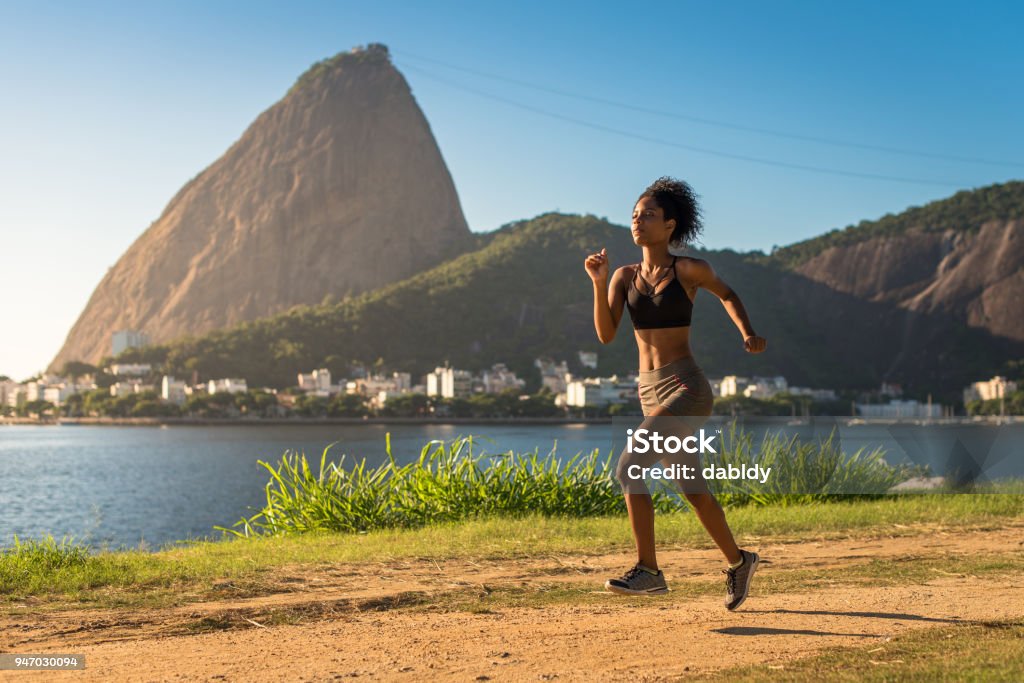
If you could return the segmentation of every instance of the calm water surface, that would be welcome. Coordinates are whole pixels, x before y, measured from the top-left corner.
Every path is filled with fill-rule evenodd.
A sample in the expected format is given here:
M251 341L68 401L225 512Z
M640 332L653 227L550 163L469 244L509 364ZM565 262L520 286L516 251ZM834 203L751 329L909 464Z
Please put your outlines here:
M567 455L599 448L608 453L612 446L612 425L356 425L283 425L131 427L115 426L0 426L0 546L9 545L15 534L22 538L69 535L96 546L157 546L180 539L221 536L212 526L228 526L262 506L269 474L257 461L277 463L286 449L301 450L317 462L325 446L336 441L328 457L366 458L370 465L385 461L385 433L391 433L392 452L400 463L414 460L428 441L472 434L495 440L479 442L485 452L531 451L549 452L557 444L557 453Z
M269 474L257 461L277 463L287 448L304 452L318 464L321 451L334 441L330 457L366 458L371 466L385 461L385 433L391 433L392 452L400 464L417 458L424 444L435 439L450 440L459 435L484 435L491 440L478 442L484 452L548 452L557 444L558 455L570 456L597 448L610 456L624 447L624 427L612 424L520 425L355 424L351 425L262 425L138 427L110 426L0 426L0 547L10 545L15 534L22 538L71 536L95 547L157 547L178 540L220 536L214 525L230 526L261 507ZM842 447L846 453L883 446L890 462L914 462L930 466L933 474L946 474L952 454L974 453L983 479L1024 476L1024 424L1000 427L864 425L839 428ZM834 424L823 420L810 427L787 426L786 421L746 422L755 435L774 428L806 437L826 437ZM722 425L711 422L708 430Z

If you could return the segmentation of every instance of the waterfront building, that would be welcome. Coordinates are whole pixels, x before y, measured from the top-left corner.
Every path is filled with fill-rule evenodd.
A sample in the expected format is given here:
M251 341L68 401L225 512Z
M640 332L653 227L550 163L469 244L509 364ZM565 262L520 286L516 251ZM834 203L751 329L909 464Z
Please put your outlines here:
M964 389L963 394L964 405L975 400L980 400L984 401L1001 399L1018 390L1018 384L1001 376L996 376L987 381L976 382Z
M779 394L787 392L788 384L785 378L781 376L769 377L759 377L755 376L751 382L742 389L742 394L749 398L764 400L772 398Z
M161 384L161 398L165 401L178 405L183 405L186 400L186 382L177 380L172 376L163 376Z
M3 390L4 404L12 408L18 408L27 402L27 390L25 386L19 383L9 382Z
M139 381L122 381L111 385L110 390L111 397L119 397L134 394L138 394L150 391L156 391L155 386L143 383Z
M632 397L637 396L637 386L635 378L622 379L614 375L609 378L589 378L574 380L570 374L567 382L565 404L574 407L592 406L599 407L611 404L625 403Z
M248 390L246 379L228 378L221 379L211 379L207 384L207 392L211 395L222 392L231 393L244 393Z
M9 396L20 388L20 384L11 380L2 380L0 383L0 405L9 405Z
M538 368L541 374L542 386L547 388L553 393L557 395L566 392L567 381L572 377L568 369L567 363L564 361L556 364L551 358L537 358L534 362L534 366Z
M516 377L514 373L508 370L507 366L503 363L495 363L490 370L485 370L482 375L482 388L485 393L500 393L509 389L515 389L520 390L525 387L525 381Z
M458 370L448 367L438 367L427 375L427 395L432 396L440 396L446 398L464 398L471 395L473 379L472 374L465 370Z
M720 395L723 397L733 396L742 393L750 383L749 378L731 375L723 378L720 385Z
M921 403L915 400L902 400L892 399L886 404L856 404L857 413L864 417L887 418L937 418L943 415L943 406L939 404Z
M579 351L578 354L579 360L582 366L593 369L597 369L598 360L598 356L597 352Z
M298 387L305 392L320 396L327 396L342 391L343 387L332 385L331 373L327 368L317 369L310 373L298 373Z

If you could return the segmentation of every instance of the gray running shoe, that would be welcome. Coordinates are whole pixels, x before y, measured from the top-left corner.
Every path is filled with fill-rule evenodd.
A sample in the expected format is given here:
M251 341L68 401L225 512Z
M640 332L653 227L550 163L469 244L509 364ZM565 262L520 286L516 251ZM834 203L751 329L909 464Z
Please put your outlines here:
M620 578L607 580L604 587L609 591L620 594L633 595L654 595L668 592L668 588L662 571L652 572L638 563Z
M736 610L748 596L750 584L760 559L757 553L741 550L743 562L738 568L722 570L726 574L727 596L724 604L728 610Z

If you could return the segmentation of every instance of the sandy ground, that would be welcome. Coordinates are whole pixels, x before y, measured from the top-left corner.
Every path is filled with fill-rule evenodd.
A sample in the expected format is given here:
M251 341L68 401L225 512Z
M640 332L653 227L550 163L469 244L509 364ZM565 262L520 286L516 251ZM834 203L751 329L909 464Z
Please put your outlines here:
M337 566L318 569L287 568L279 573L280 594L233 600L231 583L220 585L224 599L173 608L136 611L90 610L0 617L0 652L85 654L86 670L66 672L0 672L1 679L157 681L170 680L252 681L326 681L353 678L380 680L559 680L670 680L738 664L765 663L775 666L830 646L875 644L873 656L884 662L886 639L910 629L978 620L1024 618L1024 575L987 574L979 578L935 570L935 578L923 584L873 587L821 586L807 591L758 596L757 581L770 581L772 571L835 569L884 558L1024 552L1024 526L965 533L938 530L914 537L751 545L772 562L760 568L750 597L738 613L726 612L718 595L668 604L663 598L627 599L601 592L604 578L619 574L631 562L627 555L538 557L497 562L415 560L386 565ZM394 609L452 590L484 595L498 587L551 585L563 581L593 581L597 604L497 608L480 612ZM659 558L671 584L718 579L721 561L712 550L664 550ZM259 623L259 616L284 607L302 614L301 624L269 625ZM197 632L195 625L205 619L217 623L216 631Z

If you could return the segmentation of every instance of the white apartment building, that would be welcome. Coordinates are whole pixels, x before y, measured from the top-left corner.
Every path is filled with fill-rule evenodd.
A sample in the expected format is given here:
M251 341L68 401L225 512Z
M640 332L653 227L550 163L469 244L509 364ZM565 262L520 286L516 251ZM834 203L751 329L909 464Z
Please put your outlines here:
M374 397L381 402L388 397L410 393L412 389L410 373L400 372L395 372L389 377L382 375L375 375L365 378L351 380L346 383L345 390L347 394L360 394L364 396ZM380 399L381 393L386 394L385 399Z
M599 407L610 404L627 402L631 396L637 396L637 386L635 378L623 379L613 375L609 378L591 378L575 380L569 379L567 383L565 404L569 406L582 407L587 405Z
M593 352L579 351L578 354L579 360L582 366L587 367L592 369L596 369L598 364L598 356L597 352Z
M427 375L427 396L441 396L445 398L467 397L471 395L473 378L471 372L464 370L458 370L448 367L438 367Z
M45 375L42 379L21 385L24 391L24 401L28 402L40 400L45 400L56 406L63 404L68 397L81 391L95 388L95 384L76 384L65 378L52 375ZM9 405L15 406L20 398L15 397L14 402L8 401Z
M8 406L13 408L17 408L27 402L27 391L24 385L14 382L5 382L3 387L0 387L0 391L3 397L3 403Z
M230 393L244 393L248 391L246 379L228 378L221 379L212 379L208 381L207 390L210 395L223 392Z
M571 380L571 375L568 369L567 363L563 361L557 364L552 360L547 358L539 358L534 361L534 366L541 370L542 386L546 387L554 394L561 394L566 392L567 386L567 381Z
M719 393L721 397L727 397L742 394L746 387L750 385L750 380L745 377L731 375L724 377L721 381Z
M40 381L31 381L24 385L26 392L26 401L31 402L31 401L44 400L44 394L47 383Z
M172 376L164 376L162 379L160 396L165 401L178 405L184 404L186 400L186 382L177 380Z
M782 393L786 393L788 389L788 384L784 377L780 376L773 377L754 377L752 382L745 387L742 391L743 395L749 398L765 400Z
M134 394L138 394L150 391L155 391L155 386L136 381L122 381L111 385L110 390L111 397L119 397Z
M393 372L391 378L395 388L395 392L400 393L409 393L413 390L411 373L405 372Z
M1016 382L1008 381L1005 377L997 376L987 381L977 382L973 383L963 391L964 403L966 404L971 401L976 400L997 400L1005 397L1018 390L1018 386Z
M333 385L330 371L325 368L317 369L310 373L302 373L298 374L298 385L301 390L319 395L324 396L339 392L340 388Z
M150 364L130 364L122 363L120 364L112 364L108 369L109 374L119 377L138 377L146 375L150 373L152 368Z
M80 386L69 382L63 382L58 384L48 385L43 390L42 398L56 407L61 406L70 396L79 393Z
M11 380L0 381L0 405L11 405L9 402L11 396L22 387L20 384Z
M500 393L509 389L522 389L525 385L525 381L516 377L514 373L508 370L507 366L503 363L495 363L490 370L485 370L482 375L482 381L483 391L487 393Z

